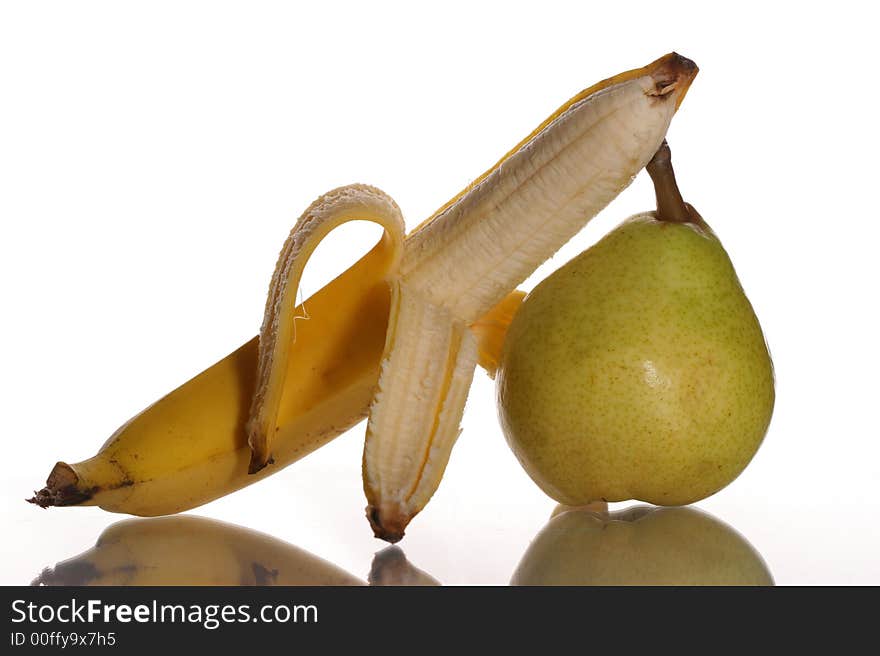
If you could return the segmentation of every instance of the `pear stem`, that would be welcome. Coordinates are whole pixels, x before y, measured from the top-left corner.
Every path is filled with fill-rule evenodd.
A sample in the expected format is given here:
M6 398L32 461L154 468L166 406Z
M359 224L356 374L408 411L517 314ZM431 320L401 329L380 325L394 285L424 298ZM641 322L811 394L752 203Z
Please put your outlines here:
M646 168L654 184L657 206L656 216L658 220L673 223L689 223L694 222L692 209L683 199L677 185L671 159L671 151L665 138L660 147L648 164Z

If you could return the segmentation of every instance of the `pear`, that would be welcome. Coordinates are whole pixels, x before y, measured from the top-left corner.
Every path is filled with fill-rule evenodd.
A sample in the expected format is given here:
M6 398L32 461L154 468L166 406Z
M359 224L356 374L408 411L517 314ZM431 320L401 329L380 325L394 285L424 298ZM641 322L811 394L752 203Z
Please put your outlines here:
M511 323L505 340L497 380L499 415L506 439L526 471L547 494L562 503L576 507L595 501L639 500L659 505L685 505L712 495L735 479L752 459L768 430L775 399L773 364L759 323L720 240L693 208L682 200L675 181L668 144L664 143L647 167L655 186L658 210L631 217L593 246L544 280L528 295Z
M512 578L511 585L774 585L773 578L759 553L736 531L710 515L691 508L663 508L637 507L614 513L607 513L573 510L554 517L531 543Z

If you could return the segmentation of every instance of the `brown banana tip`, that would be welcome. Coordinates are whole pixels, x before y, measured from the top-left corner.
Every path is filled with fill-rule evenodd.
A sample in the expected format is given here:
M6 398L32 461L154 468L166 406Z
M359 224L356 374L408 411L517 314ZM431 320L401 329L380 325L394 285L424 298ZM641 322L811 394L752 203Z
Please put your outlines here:
M379 509L371 505L366 507L366 515L373 530L375 537L386 541L392 544L399 542L404 536L406 527L408 521L395 515L391 517L383 516Z
M274 464L274 459L271 455L265 460L252 453L250 463L249 461L248 474L252 475L258 473L269 465Z
M95 491L94 489L84 490L79 488L79 477L70 465L59 461L53 468L46 482L46 486L42 489L34 492L34 496L25 500L44 509L53 506L68 506L80 504L90 499Z
M39 507L44 509L54 505L48 492L45 488L39 491L34 491L34 496L25 499L26 502L36 505Z
M651 75L655 83L655 88L647 93L658 98L664 98L671 95L676 95L676 110L682 101L699 70L695 62L675 52L672 52L656 61L652 66Z

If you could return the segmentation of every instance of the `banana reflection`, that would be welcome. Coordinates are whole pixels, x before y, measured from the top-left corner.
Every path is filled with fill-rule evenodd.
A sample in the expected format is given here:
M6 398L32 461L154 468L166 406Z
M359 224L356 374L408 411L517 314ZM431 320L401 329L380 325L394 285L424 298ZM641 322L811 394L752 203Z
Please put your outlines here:
M344 586L365 585L363 581L323 559L274 537L238 526L196 516L177 516L127 520L113 524L102 533L92 549L44 570L32 585L137 586L171 585L276 586Z
M709 514L687 507L662 508L641 506L611 513L598 509L571 509L554 515L529 546L511 580L513 585L774 585L773 578L759 553L737 532Z
M409 562L401 548L396 546L390 546L375 554L368 579L370 586L437 586L442 585L439 581L422 570L416 567Z

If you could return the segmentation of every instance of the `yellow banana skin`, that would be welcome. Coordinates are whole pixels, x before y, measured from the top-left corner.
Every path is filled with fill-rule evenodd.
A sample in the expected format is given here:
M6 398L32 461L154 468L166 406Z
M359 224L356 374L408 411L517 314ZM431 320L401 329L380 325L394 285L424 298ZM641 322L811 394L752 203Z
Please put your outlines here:
M34 501L42 506L98 505L106 510L144 516L171 514L193 508L250 484L312 452L365 417L372 396L385 337L389 297L388 285L369 273L372 260L369 255L305 302L310 319L296 322L302 357L290 359L287 380L291 381L282 400L274 446L275 468L248 476L250 453L245 426L256 382L258 342L255 338L140 413L117 430L94 457L76 464L58 463Z
M342 372L347 369L346 358L359 355L350 352L352 348L362 348L361 338L355 333L362 329L364 319L375 323L376 315L352 313L342 340L325 340L323 333L314 334L314 326L323 327L333 316L335 303L358 303L362 294L370 289L351 289L355 284L364 285L376 279L392 296L403 248L405 227L401 212L392 198L377 188L366 185L349 185L329 192L311 204L296 223L282 249L270 286L263 323L260 334L256 380L246 427L251 451L249 473L254 474L273 461L272 449L278 427L283 425L282 406L296 418L309 411L314 401L315 374L322 378L316 384L329 383L327 391L344 388L345 381L334 379L332 371ZM383 236L374 249L364 258L369 266L360 271L361 279L351 285L331 284L327 295L328 305L319 307L323 321L295 321L312 311L311 302L303 309L294 308L301 277L309 257L323 238L336 227L351 220L373 221L383 228ZM316 352L318 358L325 358L328 368L309 371L301 365L315 364ZM302 334L300 327L308 324L313 328L312 334ZM384 336L387 319L378 323ZM320 413L332 421L336 414ZM379 309L387 316L387 302Z
M178 585L205 586L360 586L366 583L329 562L286 542L256 531L206 518L185 516L126 520L112 525L103 532L92 549L44 570L31 585L96 586L155 586Z
M249 476L251 453L245 426L256 382L258 339L253 339L134 417L116 431L93 458L74 464L59 462L52 471L45 487L30 500L43 507L96 505L108 511L144 516L173 514L194 508L246 486L302 458L365 418L374 392L385 340L390 294L389 286L373 274L375 254L369 254L305 302L310 319L296 322L299 356L290 359L273 447L274 465ZM495 371L503 332L524 295L517 291L480 321L481 363Z
M509 325L525 297L525 292L515 291L509 294L489 313L469 327L476 337L478 346L478 362L486 371L490 378L494 379L499 365L498 356L502 351L504 341Z

